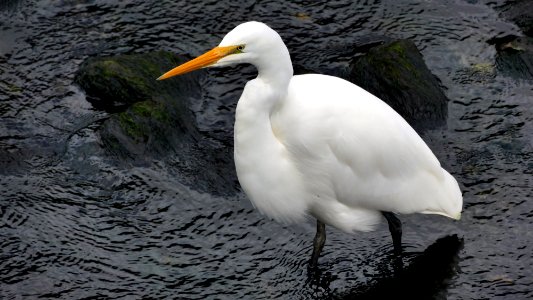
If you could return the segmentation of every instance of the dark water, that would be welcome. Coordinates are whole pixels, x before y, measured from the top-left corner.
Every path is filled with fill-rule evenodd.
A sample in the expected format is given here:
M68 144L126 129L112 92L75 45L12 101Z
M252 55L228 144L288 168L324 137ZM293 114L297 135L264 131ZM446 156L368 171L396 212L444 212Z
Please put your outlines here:
M484 41L501 34L519 34L519 28L499 17L494 8L502 1L357 1L330 1L325 5L307 1L241 1L237 2L211 1L193 5L184 1L1 1L0 7L0 299L60 298L65 299L133 298L248 299L370 298L387 295L427 298L470 299L533 299L533 207L532 200L533 147L533 82L503 75L496 68L496 51ZM348 235L330 228L319 274L309 275L306 268L315 227L313 222L291 226L283 226L260 216L237 188L231 193L211 193L186 185L179 163L171 155L146 165L120 166L100 148L98 129L107 114L94 110L72 81L80 63L89 56L147 52L160 49L197 55L217 44L222 36L240 22L254 19L264 21L280 32L296 60L324 68L342 67L348 60L344 53L364 36L385 36L414 39L431 71L441 80L450 99L448 127L424 133L425 139L446 168L457 177L464 191L465 211L458 223L438 216L404 216L404 270L400 270L392 254L392 244L385 224L377 232ZM231 148L234 109L243 84L254 72L247 67L208 72L202 98L192 105L201 131Z

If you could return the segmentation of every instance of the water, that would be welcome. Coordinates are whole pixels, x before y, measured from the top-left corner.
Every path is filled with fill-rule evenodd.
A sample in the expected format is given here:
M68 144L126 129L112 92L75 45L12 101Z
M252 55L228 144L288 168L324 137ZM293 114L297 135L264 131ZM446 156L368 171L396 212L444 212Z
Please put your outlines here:
M54 298L69 299L96 298L127 299L131 298L246 299L372 298L377 295L458 299L525 299L533 297L532 205L533 135L533 81L508 77L496 68L496 51L484 41L501 34L519 34L519 28L499 17L494 8L503 1L342 1L319 4L303 1L241 1L230 4L219 1L192 4L184 1L0 1L0 299ZM143 165L120 164L101 149L97 132L107 114L94 110L77 87L71 84L78 66L89 56L148 52L160 49L197 55L217 44L223 35L239 23L251 19L267 22L284 37L295 61L326 69L343 68L349 62L348 50L367 35L414 39L431 71L440 79L450 100L448 127L426 132L423 137L447 169L458 179L464 192L465 211L459 223L437 216L404 216L404 271L400 271L392 252L392 244L385 224L377 232L348 235L330 228L318 274L308 274L306 266L316 225L311 221L290 227L275 223L255 212L238 187L230 164L223 168L219 185L234 181L235 185L220 190L216 180L207 185L191 185L194 174L182 172L182 163L173 154ZM203 81L202 99L192 104L198 126L206 136L231 154L233 112L244 82L255 74L252 68L246 67L211 71Z

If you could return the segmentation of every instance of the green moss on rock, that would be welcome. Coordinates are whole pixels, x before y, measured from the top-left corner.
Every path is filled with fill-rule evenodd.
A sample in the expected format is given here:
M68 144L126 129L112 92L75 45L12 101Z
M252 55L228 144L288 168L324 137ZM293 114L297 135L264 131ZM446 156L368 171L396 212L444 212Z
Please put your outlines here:
M155 52L143 54L114 56L110 57L91 58L84 62L76 76L75 80L85 91L88 99L96 108L105 110L113 114L103 125L101 131L102 140L109 150L121 156L127 157L161 155L173 149L180 148L182 143L197 139L198 135L192 114L188 108L188 100L199 97L201 90L198 83L199 77L198 73L165 81L156 81L161 74L186 61L187 59L168 52Z
M348 79L385 101L401 115L412 125L419 130L441 125L445 122L447 115L447 100L436 78L427 68L420 53L412 41L406 40L397 40L370 49L367 54L356 58L352 61L350 73Z
M198 76L187 76L186 78L165 83L157 82L155 79L168 70L186 61L186 59L168 52L160 51L146 54L124 55L105 57L90 58L80 66L80 71L76 74L75 83L84 89L87 95L87 99L98 109L105 110L110 112L123 111L133 103L150 100L159 95L175 97L179 98L191 86L191 79L196 80Z
M165 108L164 104L152 101L144 101L133 104L128 110L119 113L112 117L117 119L120 127L129 138L136 142L145 142L152 134L153 136L152 130L157 129L159 130L168 128L170 130L173 126L174 123L172 114Z
M146 135L146 130L143 130L143 127L137 122L129 111L125 112L123 112L118 114L118 118L120 126L127 134L130 137L136 140L144 140Z
M192 113L189 109L189 103L201 97L202 90L199 81L204 72L200 71L162 81L155 80L163 73L188 59L168 52L154 52L150 53L91 58L82 64L74 81L86 91L87 100L91 102L96 109L105 110L111 115L102 125L99 130L101 144L109 156L120 163L144 165L152 161L169 158L170 164L182 178L184 183L203 191L226 193L235 191L236 174L233 164L233 149L205 138L199 133Z

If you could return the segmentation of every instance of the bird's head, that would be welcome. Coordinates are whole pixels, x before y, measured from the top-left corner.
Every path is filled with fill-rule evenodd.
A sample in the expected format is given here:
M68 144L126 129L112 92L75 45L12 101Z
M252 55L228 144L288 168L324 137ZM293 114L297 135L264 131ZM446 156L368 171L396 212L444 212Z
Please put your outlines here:
M275 54L270 54L273 48L280 44L284 45L279 35L272 29L263 23L254 21L240 24L227 34L218 46L192 60L185 63L167 72L157 79L161 80L202 68L224 66L241 63L251 63L257 65L264 63L268 63L269 58L275 58Z

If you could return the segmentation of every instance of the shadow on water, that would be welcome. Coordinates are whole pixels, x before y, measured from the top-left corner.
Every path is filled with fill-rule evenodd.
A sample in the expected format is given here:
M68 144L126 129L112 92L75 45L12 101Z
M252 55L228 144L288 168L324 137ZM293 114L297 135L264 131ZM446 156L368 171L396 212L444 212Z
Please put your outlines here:
M416 255L408 265L404 266L403 261L407 257L399 257L392 255L391 259L384 259L380 264L392 263L394 272L386 275L392 275L392 277L379 278L365 287L359 286L345 293L338 295L331 294L330 285L334 276L328 271L324 269L308 270L308 286L317 291L317 299L442 299L446 299L447 289L450 281L458 272L459 252L463 247L463 239L454 234L439 239L421 253Z

